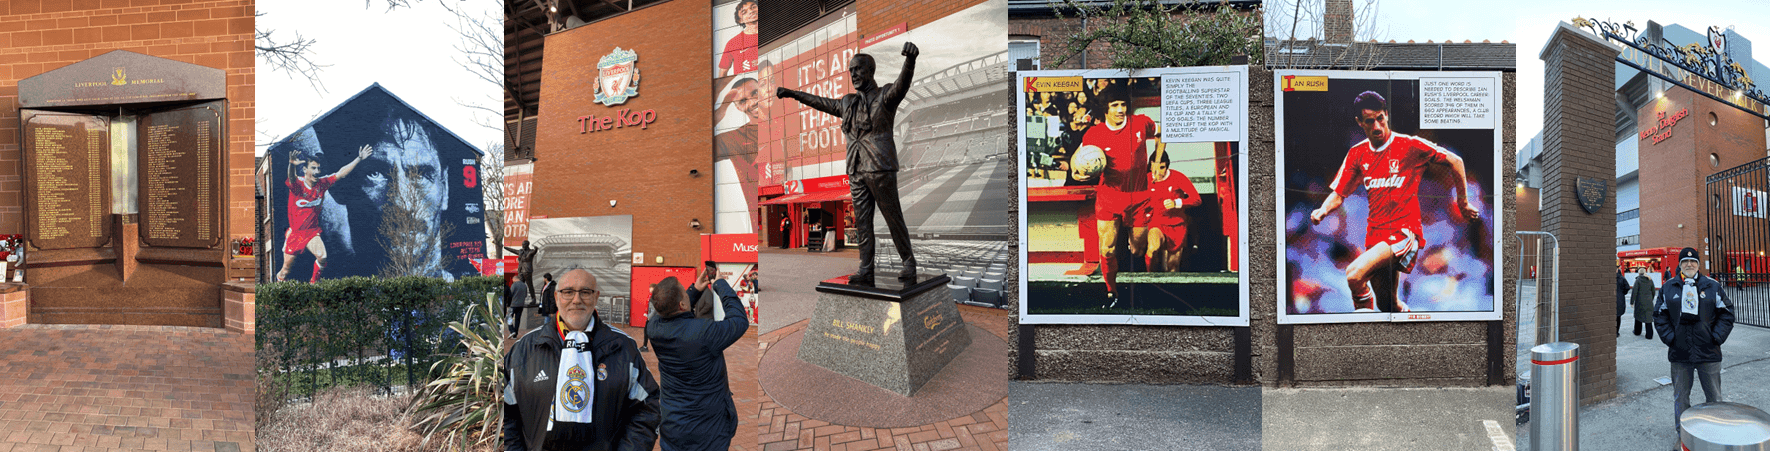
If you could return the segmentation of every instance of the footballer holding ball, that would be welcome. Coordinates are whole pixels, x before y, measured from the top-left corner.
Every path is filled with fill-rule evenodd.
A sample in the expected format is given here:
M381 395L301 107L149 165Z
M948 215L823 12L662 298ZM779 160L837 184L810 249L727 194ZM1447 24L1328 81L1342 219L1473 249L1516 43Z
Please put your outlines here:
M1310 216L1312 224L1319 224L1324 217L1338 209L1345 198L1356 192L1355 183L1364 187L1369 204L1365 249L1346 269L1348 286L1352 293L1354 312L1405 312L1409 309L1399 296L1401 274L1411 272L1418 252L1423 246L1420 204L1418 199L1420 179L1434 169L1445 169L1455 192L1455 210L1470 221L1479 219L1480 212L1468 200L1468 182L1462 158L1422 138L1392 132L1389 125L1389 105L1382 95L1366 90L1354 99L1352 107L1356 121L1367 139L1349 150L1331 186L1333 191Z
M1105 107L1104 121L1088 129L1081 141L1082 146L1095 146L1105 154L1106 163L1095 192L1095 217L1098 227L1098 245L1101 255L1101 272L1107 291L1107 307L1115 307L1118 299L1114 280L1117 274L1116 247L1120 226L1132 225L1131 236L1136 237L1143 236L1145 228L1133 224L1148 196L1146 192L1149 172L1145 149L1152 149L1155 155L1163 154L1159 125L1146 115L1129 113L1129 89L1125 85L1103 89L1100 100ZM1144 250L1132 248L1131 253L1142 255ZM1134 247L1141 241L1131 241Z

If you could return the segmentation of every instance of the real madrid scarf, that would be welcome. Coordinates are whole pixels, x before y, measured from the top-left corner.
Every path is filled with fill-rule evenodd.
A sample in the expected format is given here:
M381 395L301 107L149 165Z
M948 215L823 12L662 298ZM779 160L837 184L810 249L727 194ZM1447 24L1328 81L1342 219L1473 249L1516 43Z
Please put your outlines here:
M597 377L606 378L606 370L598 370L590 345L589 336L585 331L566 331L564 324L560 322L559 329L566 345L561 351L557 373L557 386L547 429L551 432L554 421L588 424L593 420L591 402L594 398L594 384L591 372L598 372Z

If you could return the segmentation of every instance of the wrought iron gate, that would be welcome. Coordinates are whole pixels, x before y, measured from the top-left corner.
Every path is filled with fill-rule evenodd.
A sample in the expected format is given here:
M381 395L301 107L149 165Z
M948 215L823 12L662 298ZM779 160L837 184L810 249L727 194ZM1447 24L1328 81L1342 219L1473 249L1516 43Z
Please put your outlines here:
M1738 323L1770 327L1770 252L1770 218L1766 204L1770 193L1770 157L1714 173L1707 178L1707 227L1705 272L1724 284Z

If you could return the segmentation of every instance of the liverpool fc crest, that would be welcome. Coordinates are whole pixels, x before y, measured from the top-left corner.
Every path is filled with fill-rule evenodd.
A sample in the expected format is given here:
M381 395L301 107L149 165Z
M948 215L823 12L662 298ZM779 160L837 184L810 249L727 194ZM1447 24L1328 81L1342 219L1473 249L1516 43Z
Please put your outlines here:
M637 53L632 50L623 50L617 46L612 53L600 58L597 65L598 72L593 89L595 102L608 106L614 106L626 102L629 98L637 96L637 90L640 79L639 71L636 67Z

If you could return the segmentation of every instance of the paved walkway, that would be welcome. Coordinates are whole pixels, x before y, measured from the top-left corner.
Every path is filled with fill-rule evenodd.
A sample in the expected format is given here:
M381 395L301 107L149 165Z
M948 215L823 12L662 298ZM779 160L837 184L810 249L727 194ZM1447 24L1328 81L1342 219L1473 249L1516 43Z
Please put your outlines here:
M1582 407L1579 414L1582 448L1589 450L1666 450L1677 447L1677 434L1672 425L1672 392L1669 383L1670 366L1667 360L1667 348L1658 336L1650 340L1633 335L1633 307L1629 306L1616 346L1617 398ZM1722 389L1724 400L1770 409L1770 329L1737 323L1728 340L1722 347L1723 357ZM1529 302L1534 295L1534 285L1526 283L1521 298L1518 350L1520 376L1528 375L1530 366L1528 349L1534 345L1535 309ZM1515 426L1519 449L1529 448L1529 422ZM1703 402L1700 385L1693 385L1692 394L1694 404ZM1736 298L1736 304L1745 302Z
M0 452L146 450L235 452L253 450L254 353L252 336L205 328L140 326L30 325L0 330Z
M1012 426L1012 449L1017 450L1260 450L1262 410L1261 388L1201 385L1094 384L1014 381L1010 383Z
M756 423L761 433L759 442L766 450L1008 450L1009 444L1007 397L969 415L921 426L883 429L837 425L804 417L774 402L763 394L760 417ZM964 320L993 334L1006 341L1008 314L1003 310L960 305L959 309ZM762 350L793 333L805 329L806 322L799 323L761 335Z
M761 271L759 282L762 289L759 298L760 332L765 335L774 334L781 328L809 319L813 313L818 295L814 289L819 282L834 277L850 274L856 270L859 254L851 249L833 253L811 253L802 249L782 250L775 248L762 248L759 267Z
M1514 388L1500 386L1465 388L1313 388L1266 389L1263 393L1262 447L1267 450L1510 450L1515 442L1511 434Z

